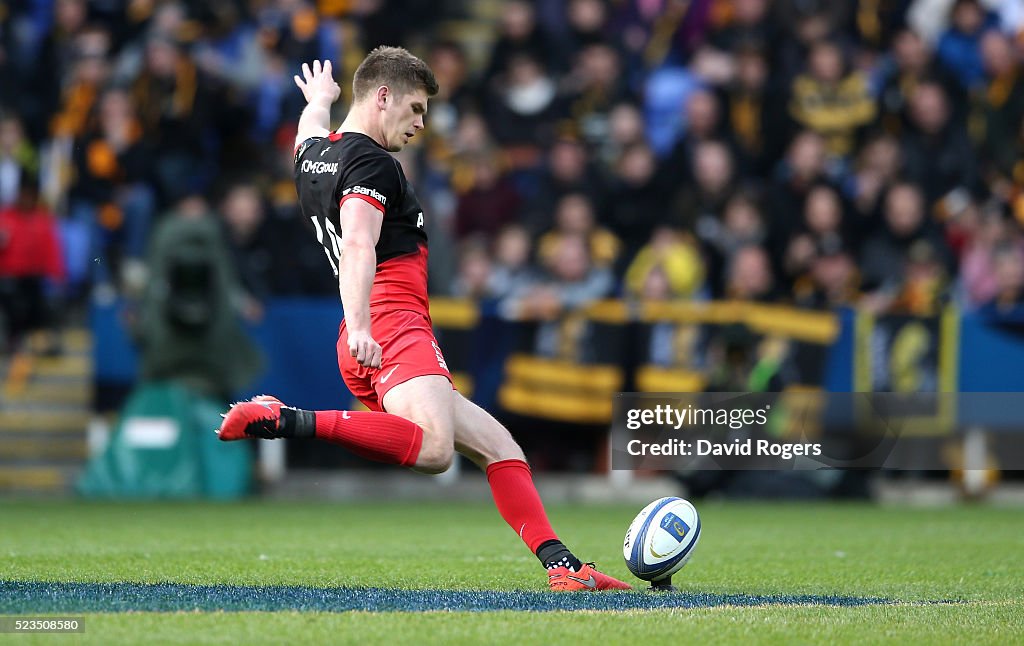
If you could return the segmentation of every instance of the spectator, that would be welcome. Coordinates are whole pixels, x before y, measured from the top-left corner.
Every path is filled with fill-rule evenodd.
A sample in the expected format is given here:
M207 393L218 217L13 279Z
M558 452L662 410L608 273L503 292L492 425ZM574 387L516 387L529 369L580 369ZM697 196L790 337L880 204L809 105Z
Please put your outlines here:
M754 246L747 246L737 251L733 256L727 271L725 291L724 296L729 299L748 301L770 301L776 296L774 275L768 254L762 247Z
M51 69L56 75L56 79L59 83L65 76L81 51L76 41L82 32L88 28L89 9L86 0L56 0L54 4L53 27L41 44L42 58L55 66Z
M307 0L291 0L264 5L256 17L261 29L265 44L278 52L287 63L288 69L295 70L304 62L318 59L340 61L342 52L340 48L337 25L329 20L321 20L320 13ZM402 31L402 17L411 18L417 7L408 7L408 10L395 8L384 17L398 30ZM389 40L378 42L369 23L367 12L362 17L368 47L393 42Z
M679 107L687 104L689 95L703 87L704 83L694 71L684 67L664 67L653 71L643 80L643 112L647 141L658 158L663 158L670 153L685 125L682 121L684 114Z
M647 241L657 226L664 224L664 193L659 185L655 174L656 164L652 151L645 143L639 143L626 149L619 161L610 194L603 224L623 242L623 258L631 258ZM621 265L617 270L622 271Z
M272 50L268 50L262 53L263 61L260 78L251 94L253 106L251 116L250 137L261 143L266 144L280 134L281 121L296 111L301 112L301 107L296 105L291 89L294 85L292 78L294 71L280 53Z
M904 289L911 249L915 244L922 253L932 253L943 268L950 267L952 263L944 243L927 220L923 192L911 183L899 183L890 189L885 197L884 218L885 228L870 237L862 249L860 265L863 273L864 288L870 293L865 305L878 312L887 311Z
M228 189L220 205L220 212L226 228L228 246L232 254L233 264L238 275L241 298L249 318L259 318L260 302L266 300L277 287L282 273L276 260L280 254L276 252L275 240L279 240L267 225L263 200L257 187L248 183L238 183Z
M769 46L775 42L777 37L775 25L771 20L769 14L770 4L769 0L735 0L732 4L732 11L731 20L723 27L712 32L709 38L710 44L719 50L726 52L737 52L745 46L756 43L762 46Z
M902 140L905 164L904 175L922 188L928 208L940 217L946 217L954 208L954 202L961 201L959 195L975 191L977 187L977 170L974 151L964 126L953 121L947 98L940 85L930 82L918 85L911 97L911 128Z
M686 61L699 45L707 28L712 3L708 0L689 2L678 0L666 0L662 2L646 2L642 0L626 0L617 4L618 11L612 23L622 32L623 41L629 56L627 69L652 69L662 66L677 66Z
M152 7L152 13L142 16L137 36L129 40L119 49L112 74L113 81L120 85L129 85L141 72L145 64L146 45L149 40L158 39L173 41L185 37L190 28L194 28L194 24L189 23L188 11L182 2L171 0Z
M859 2L854 3L856 14L852 22L845 26L845 31L851 31L855 26L856 32L853 36L861 47L863 52L873 59L880 55L884 56L890 45L901 31L907 28L907 15L909 7L915 0L900 0L896 2L883 2L872 4Z
M651 302L662 302L672 300L672 287L667 272L663 266L659 264L655 264L642 276L642 280L635 290L631 290L631 294L642 301Z
M38 161L36 153L30 142L26 139L21 119L16 114L0 114L0 209L18 201L23 176L38 173Z
M206 76L186 54L181 43L160 37L155 37L147 42L143 69L133 83L132 92L139 112L143 135L158 152L155 159L155 179L161 203L175 202L187 194L205 188L210 178L210 156L206 154L207 137L215 104Z
M642 113L636 104L625 102L614 106L609 114L608 137L597 148L596 156L602 170L606 174L613 174L616 163L625 150L633 145L644 143L644 122Z
M686 186L674 196L671 207L672 224L687 231L693 232L702 240L713 235L720 225L725 205L736 189L735 182L735 164L731 151L724 143L714 140L699 143L694 152L694 183Z
M699 251L688 237L676 230L664 226L656 230L651 239L639 252L629 266L625 274L626 293L635 298L677 299L689 299L695 296L703 283L704 271Z
M592 149L608 138L610 114L615 105L633 99L622 73L622 65L618 51L606 43L595 43L585 46L576 56L574 69L567 77L563 90L566 94L567 111L584 142Z
M700 239L704 253L707 278L712 295L721 296L725 289L724 284L726 268L730 265L733 257L739 250L752 245L764 245L767 241L767 228L759 205L751 193L742 191L732 194L726 201L720 218L705 218L698 229Z
M19 71L11 56L7 51L13 39L12 30L12 20L5 20L0 26L0 96L4 97L3 102L3 107L17 111L18 108L12 105L13 101L9 97L17 96L21 83Z
M988 13L978 0L955 0L950 10L950 26L940 37L937 48L937 55L954 73L962 88L968 91L975 90L983 84L984 72L980 48L981 39L987 31L996 27L996 17Z
M555 135L555 125L563 113L555 80L538 59L524 55L517 55L508 62L507 82L499 87L493 88L486 104L486 116L488 125L496 140L505 150L513 169L532 168L538 164L542 149Z
M836 38L843 24L849 24L847 15L851 7L850 3L825 0L776 0L772 6L774 23L779 27L780 33L772 60L773 75L786 87L791 87L793 81L799 73L806 69L812 47L817 43Z
M477 300L493 297L492 284L493 267L487 249L487 244L478 237L472 237L463 242L459 255L459 261L458 270L452 290L452 295L456 297Z
M70 192L70 214L73 221L90 231L90 259L99 258L101 262L95 263L96 280L104 283L123 279L128 287L141 287L144 255L155 209L154 193L150 188L152 151L147 144L130 96L125 90L112 89L105 92L100 100L98 116L94 127L89 128L75 145L74 160L78 173ZM75 268L74 272L77 276L84 268Z
M994 272L996 289L993 298L980 310L985 314L1001 316L1020 315L1024 306L1024 251L1019 243L1015 241L1001 241L993 250L992 264Z
M967 95L953 74L936 58L928 43L916 32L910 29L903 29L894 36L890 60L882 70L878 103L880 125L890 135L899 136L910 126L909 108L910 96L920 83L935 82L941 86L949 99L954 119L962 120L967 112Z
M987 210L998 209L1001 205L995 200L990 200L984 205L979 205L975 199L966 199L962 205L958 207L958 211L942 223L942 236L953 256L958 268L972 239L976 236L981 225L983 209Z
M587 148L576 137L562 136L553 142L547 154L547 162L540 174L537 190L525 211L522 222L532 234L538 235L550 229L555 223L552 215L554 207L562 198L571 193L580 193L589 197L596 206L603 202L606 189L600 173L591 163Z
M560 239L558 249L549 259L549 263L544 268L544 274L537 283L507 297L498 308L508 318L541 321L535 343L536 354L549 357L562 356L585 361L594 350L585 344L586 323L570 315L596 300L609 295L614 285L611 270L594 267L589 256L586 240L581 237L566 236Z
M455 199L453 194L462 194L471 188L475 180L475 161L482 156L494 154L495 143L488 130L486 122L478 112L468 112L458 121L456 129L444 148L428 147L426 176L425 181L430 190L445 194L442 200L451 201Z
M56 303L52 288L63 283L65 275L61 246L54 215L38 202L38 178L24 172L19 179L19 192L14 203L0 209L0 320L3 345L0 349L17 349L21 341L27 333L49 327L55 327L57 323ZM50 347L55 350L59 347L55 334Z
M440 41L431 48L428 62L434 74L439 86L438 94L430 100L430 128L423 133L430 138L429 145L444 146L447 139L453 136L461 118L468 111L476 107L475 89L470 82L468 63L465 52L459 44L453 41Z
M107 31L97 28L82 31L74 40L74 59L69 64L70 68L60 83L61 93L58 112L52 120L51 127L53 135L57 137L81 138L85 131L97 100L110 75L110 64L107 58L111 50L110 35Z
M536 270L530 262L532 249L530 237L526 229L518 225L514 224L506 227L499 233L494 243L493 263L489 291L494 298L501 299L511 294L519 292L537 280Z
M985 129L979 145L987 178L1002 196L1007 196L1011 190L1009 186L1017 165L1021 161L1020 148L1021 134L1024 130L1024 81L1021 66L1010 39L998 31L990 30L981 39L981 51L986 73L986 85L981 104L981 116Z
M849 236L845 230L843 205L836 190L825 184L821 184L811 189L804 205L803 221L799 231L790 240L786 246L785 256L781 261L784 290L793 293L801 291L811 279L815 261L824 249L834 254L839 253L848 244Z
M965 306L969 308L978 308L993 300L999 292L999 286L994 265L994 250L1003 242L1009 240L1018 245L1021 244L1019 236L1015 234L1010 224L997 210L983 210L980 216L978 226L968 242L961 261L960 274L960 289L963 296Z
M477 157L474 166L474 180L470 189L458 198L458 204L455 217L455 232L457 239L463 239L472 234L482 234L488 241L504 226L512 221L517 217L522 200L514 186L499 166L499 160L492 154L484 154Z
M568 0L565 9L565 14L567 25L564 48L565 52L565 60L573 60L582 49L590 45L607 43L611 40L609 32L609 5L602 0Z
M828 185L823 184L813 188L808 195L805 205L804 214L804 229L811 236L817 248L829 247L838 248L845 246L844 242L848 239L844 205L835 189Z
M765 51L758 45L750 44L737 51L735 57L735 76L725 90L727 128L733 133L735 144L740 155L741 165L748 175L755 177L768 176L776 160L780 157L791 126L785 107L784 97L775 81L769 81L769 63ZM764 0L751 0L758 3Z
M954 0L912 0L911 4L907 9L906 15L908 27L910 27L930 44L936 44L944 31L949 26L950 10Z
M484 78L501 85L506 85L513 72L514 60L524 58L536 61L541 68L547 68L557 62L551 59L555 51L553 44L536 20L536 13L533 3L526 0L513 0L502 4L498 36L493 44L484 74Z
M626 272L625 285L626 297L646 303L670 302L676 300L689 300L695 298L703 280L701 257L695 246L686 235L666 227L656 230L651 240L637 255ZM678 324L672 321L656 321L651 324L647 336L642 362L662 366L673 366L693 369L698 362L697 344L698 326L689 324Z
M243 103L259 83L265 63L263 51L257 39L254 25L245 20L238 6L232 3L211 3L204 8L205 27L204 34L192 45L191 54L200 72L204 74L213 82L229 89L233 100Z
M902 150L898 140L886 134L882 134L869 140L860 151L852 174L848 177L844 192L846 198L850 201L857 216L851 230L853 241L858 244L864 235L878 228L881 224L880 214L882 197L897 179L902 165Z
M548 263L543 266L544 274L533 284L525 285L517 292L512 293L501 303L500 310L507 318L518 320L553 320L563 313L574 311L610 293L614 283L611 270L595 267L591 261L586 240L579 236L566 236L560 239L557 250L548 257Z
M917 241L908 249L904 280L900 291L889 308L891 313L923 317L929 317L937 314L945 299L948 281L944 260L940 255L940 251L927 241Z
M561 198L556 207L555 218L555 227L540 238L538 242L538 257L541 263L546 266L552 264L552 256L562 247L561 240L566 237L581 237L587 241L590 256L594 266L601 268L611 268L619 256L621 244L614 234L604 228L597 225L594 213L594 205L584 194L571 193Z
M340 2L292 2L303 8L304 23L315 22L317 15L331 14L358 18L358 33L363 46L368 51L378 46L407 42L416 35L433 32L439 20L461 18L461 15L451 15L452 5L448 3L423 2L419 0L389 0L385 2L360 2L356 3ZM333 36L340 31L340 27L334 24L321 26L321 30ZM321 59L338 60L334 57L321 54Z
M812 131L806 130L799 133L791 142L786 156L779 165L775 178L769 189L767 204L768 220L771 224L769 235L773 241L772 248L779 248L798 229L799 215L803 213L806 198L811 189L820 184L829 182L825 170L825 147L823 137Z
M848 70L838 43L826 40L815 43L811 48L807 70L793 81L790 114L800 126L815 131L824 138L827 153L834 160L843 164L849 158L862 138L863 131L875 119L876 109L866 78L860 72Z
M695 158L697 149L703 142L716 141L729 144L729 136L722 118L719 98L709 89L700 89L690 94L685 107L685 130L663 165L663 171L666 175L666 181L677 183L694 181L696 163ZM729 146L731 155L733 146Z
M833 309L855 305L858 297L859 274L855 260L847 251L837 249L825 249L812 260L808 289L802 292L798 290L795 294L795 302L798 306L819 309Z
M813 288L813 271L815 263L820 257L822 251L816 245L813 237L808 233L804 232L792 237L785 248L783 257L776 262L784 292L792 296L796 302L806 299Z
M1017 151L1017 163L1013 166L1012 180L1008 182L998 175L993 179L991 189L993 193L1008 203L1015 217L1019 221L1024 222L1024 162L1024 121L1023 119L1016 135L1014 145Z
M19 64L17 52L10 52L16 57L13 63L21 68L18 91L3 94L5 103L8 99L26 121L27 130L34 139L44 136L50 128L49 118L61 103L62 91L74 87L72 78L86 76L104 63L102 59L110 53L110 36L107 30L88 24L88 3L84 0L57 0L51 3L53 22L48 32L37 33L35 46L27 44L20 56L25 57ZM17 23L13 18L5 16L4 22ZM93 68L87 71L78 70L82 67ZM89 108L85 107L82 113L83 118ZM9 7L15 3L4 3Z

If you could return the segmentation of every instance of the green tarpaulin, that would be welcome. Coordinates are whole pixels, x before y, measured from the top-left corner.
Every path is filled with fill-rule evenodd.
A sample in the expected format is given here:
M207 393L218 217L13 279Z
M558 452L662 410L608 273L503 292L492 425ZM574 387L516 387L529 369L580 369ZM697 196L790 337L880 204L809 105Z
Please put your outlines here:
M227 409L227 405L198 394L179 384L162 382L141 384L128 399L115 430L105 450L91 459L76 488L82 496L102 498L198 498L232 499L248 494L252 479L252 449L247 442L224 443L218 440L214 431L220 425L220 414Z

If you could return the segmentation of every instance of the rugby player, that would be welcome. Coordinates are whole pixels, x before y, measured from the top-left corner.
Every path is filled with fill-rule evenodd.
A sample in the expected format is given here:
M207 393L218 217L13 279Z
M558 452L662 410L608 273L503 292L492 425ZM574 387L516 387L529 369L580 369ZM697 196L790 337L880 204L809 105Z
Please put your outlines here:
M337 344L339 367L346 386L370 411L312 411L285 406L274 396L259 396L232 406L219 429L219 439L312 437L339 445L367 459L406 466L421 473L436 474L448 470L457 451L485 471L499 513L546 568L550 589L561 591L630 589L629 585L598 571L592 563L582 563L558 538L550 524L523 452L507 430L492 416L456 391L443 355L432 332L427 293L427 240L424 211L393 152L398 152L423 129L429 100L439 89L433 73L424 62L400 47L378 47L368 54L353 75L353 105L339 129L330 131L330 107L341 95L329 61L304 64L295 79L307 102L299 120L294 159L294 177L302 213L309 218L338 281L344 315Z

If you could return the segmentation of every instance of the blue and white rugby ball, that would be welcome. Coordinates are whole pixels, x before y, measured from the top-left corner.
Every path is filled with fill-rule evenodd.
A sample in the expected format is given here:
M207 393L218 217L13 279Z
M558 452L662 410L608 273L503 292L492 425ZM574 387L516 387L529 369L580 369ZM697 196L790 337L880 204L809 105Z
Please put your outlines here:
M671 576L686 564L697 544L701 533L701 523L697 510L689 501L676 497L664 497L649 504L635 517L625 536L623 553L628 569L638 578L648 581L658 581Z

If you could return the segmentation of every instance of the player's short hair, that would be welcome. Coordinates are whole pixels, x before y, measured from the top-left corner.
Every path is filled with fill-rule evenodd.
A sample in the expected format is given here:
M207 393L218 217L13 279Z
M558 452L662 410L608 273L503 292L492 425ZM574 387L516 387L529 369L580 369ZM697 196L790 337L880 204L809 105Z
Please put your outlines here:
M379 46L369 53L356 70L353 79L353 95L355 100L359 100L376 90L380 86L385 85L397 93L402 94L422 88L429 98L435 96L439 88L433 72L425 62L401 47Z

